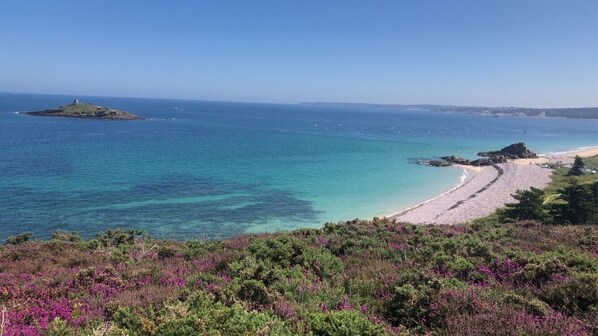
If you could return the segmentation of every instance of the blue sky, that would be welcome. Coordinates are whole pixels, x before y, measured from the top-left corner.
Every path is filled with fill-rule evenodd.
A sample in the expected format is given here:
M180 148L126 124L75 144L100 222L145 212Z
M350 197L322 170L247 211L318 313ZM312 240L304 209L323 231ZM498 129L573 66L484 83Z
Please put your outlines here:
M1 0L0 8L0 91L212 100L287 103L310 101L507 106L560 107L598 106L598 0L572 0L366 1L160 1L144 0L62 1Z

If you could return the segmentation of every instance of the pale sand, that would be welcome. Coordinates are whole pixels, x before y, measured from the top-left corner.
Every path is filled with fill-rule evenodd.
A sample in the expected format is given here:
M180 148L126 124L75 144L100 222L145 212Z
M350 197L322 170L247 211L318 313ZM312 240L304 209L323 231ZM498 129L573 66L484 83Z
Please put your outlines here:
M525 165L534 164L538 164L553 163L560 162L564 164L573 163L575 155L584 158L593 156L598 155L598 147L591 147L563 153L549 154L545 155L545 156L533 159L520 159L512 160L512 163Z
M463 223L473 219L489 215L506 203L515 201L511 195L518 189L528 189L532 187L542 188L547 185L550 180L551 170L535 165L501 164L497 166L503 171L499 177L500 171L494 167L485 167L470 179L457 188L441 196L390 217L398 221L419 224L452 224Z
M543 168L537 164L552 162L572 163L575 156L588 157L598 155L598 147L584 149L565 153L547 155L537 159L522 159L509 163L497 165L499 169L491 166L487 167L477 167L459 166L469 171L468 178L460 185L441 195L395 214L387 217L402 222L408 222L416 224L452 224L463 223L471 220L489 215L507 203L516 201L511 195L518 190L525 190L531 187L542 188L549 183L552 170L547 168Z

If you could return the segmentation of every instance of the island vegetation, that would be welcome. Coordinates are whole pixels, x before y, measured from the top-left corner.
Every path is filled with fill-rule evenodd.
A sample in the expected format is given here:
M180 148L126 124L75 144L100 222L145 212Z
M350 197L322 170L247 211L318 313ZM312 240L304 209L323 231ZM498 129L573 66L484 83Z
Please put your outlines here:
M245 235L222 241L179 241L155 240L138 231L113 230L98 234L95 239L84 240L75 233L55 232L49 241L35 241L27 234L11 237L0 249L0 335L397 335L594 335L598 333L598 244L596 177L578 166L556 169L551 185L543 190L518 191L514 203L488 217L460 225L414 225L376 218L368 221L355 220L337 224L328 223L319 229L302 229L271 234ZM598 168L598 156L580 161L585 167Z
M117 120L142 120L143 118L132 113L103 106L95 105L91 103L80 103L76 98L73 103L52 109L47 109L42 111L26 112L24 114L36 116L59 117L82 118Z

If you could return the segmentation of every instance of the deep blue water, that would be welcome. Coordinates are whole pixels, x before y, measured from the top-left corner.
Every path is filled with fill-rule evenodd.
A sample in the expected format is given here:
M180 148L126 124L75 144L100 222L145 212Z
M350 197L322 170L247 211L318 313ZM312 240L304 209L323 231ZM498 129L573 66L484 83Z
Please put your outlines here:
M184 239L198 237L221 238L248 232L265 232L302 227L319 227L325 222L386 215L422 201L457 184L462 172L455 168L440 169L415 165L413 160L452 154L470 157L477 151L497 149L521 140L537 152L546 153L598 145L598 121L592 120L476 116L453 113L357 108L332 108L303 106L98 97L77 97L81 100L130 111L149 119L142 121L114 121L35 117L13 113L50 108L68 103L75 97L42 95L0 94L0 240L26 230L45 238L54 230L76 230L86 237L113 227L140 228L157 237Z

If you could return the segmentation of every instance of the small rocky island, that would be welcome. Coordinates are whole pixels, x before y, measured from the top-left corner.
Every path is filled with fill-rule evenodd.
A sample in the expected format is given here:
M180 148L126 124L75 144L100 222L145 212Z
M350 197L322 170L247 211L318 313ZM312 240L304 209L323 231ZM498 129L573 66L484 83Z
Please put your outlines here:
M112 120L143 120L143 118L132 113L103 106L100 106L89 103L80 103L78 99L76 99L70 104L52 109L47 109L43 111L25 112L24 114L36 116L62 117L79 118L105 119Z
M475 154L482 157L481 159L471 160L455 156L445 156L440 158L440 160L419 160L418 164L428 165L438 167L450 166L453 164L476 166L487 166L501 163L505 163L509 160L531 158L535 158L538 156L526 147L524 143L515 143L497 151L481 152Z

